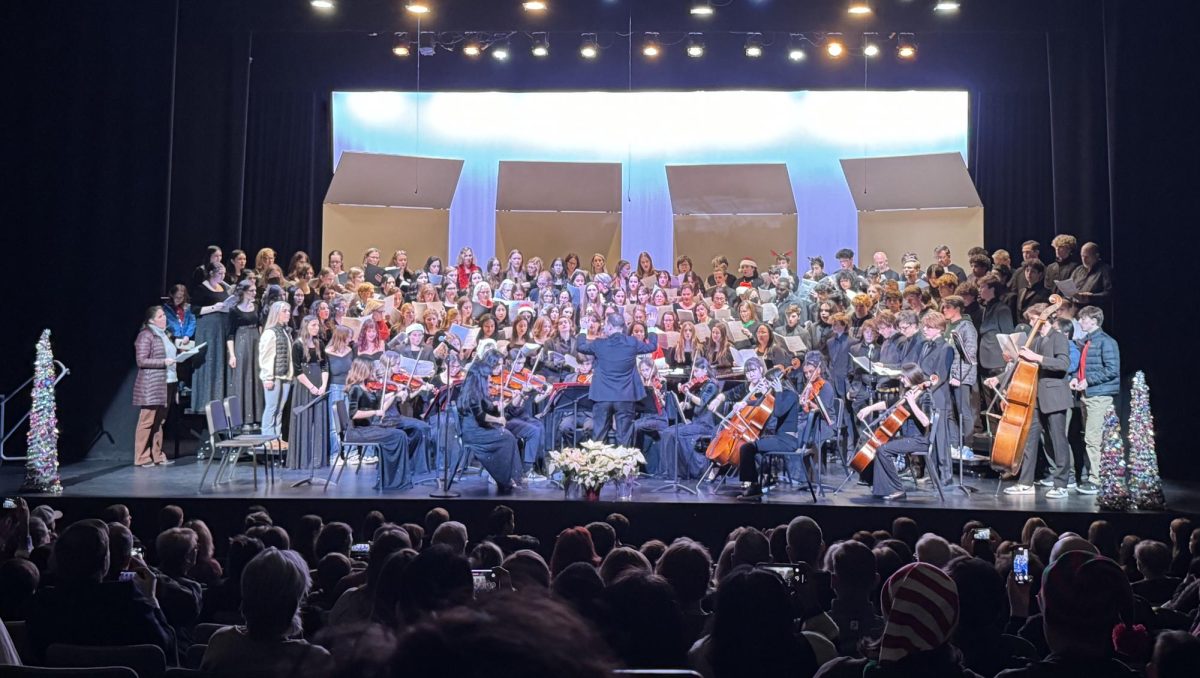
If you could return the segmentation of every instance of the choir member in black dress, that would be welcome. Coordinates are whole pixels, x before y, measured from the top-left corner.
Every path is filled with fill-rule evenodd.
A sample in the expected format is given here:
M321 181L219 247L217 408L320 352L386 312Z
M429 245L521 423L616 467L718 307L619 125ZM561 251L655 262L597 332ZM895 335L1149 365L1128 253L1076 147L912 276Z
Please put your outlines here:
M923 453L929 451L930 429L933 406L931 394L922 386L927 383L925 374L916 363L906 363L901 368L901 384L905 391L902 404L911 415L902 426L899 433L877 450L873 467L872 491L875 496L891 501L904 499L906 495L897 470L896 459L912 453ZM864 423L868 422L872 414L888 410L886 402L879 401L859 410L857 416Z
M196 344L207 344L196 357L193 363L191 409L200 412L209 401L222 400L226 395L226 340L228 333L229 317L228 312L232 305L226 303L230 291L223 281L225 272L223 264L211 262L205 265L206 278L191 293L193 311L198 309L195 338Z
M385 414L393 405L394 394L383 388L368 388L368 380L373 376L373 364L368 360L359 358L354 360L347 375L345 396L352 425L344 434L346 442L368 442L380 444L380 480L382 489L401 489L407 485L411 476L407 466L409 442L404 431L382 425Z
M298 336L292 345L292 358L296 373L293 392L289 431L289 446L286 465L290 469L311 469L324 465L329 456L329 411L327 405L316 405L300 411L305 405L327 393L329 374L322 343L319 338L320 324L316 317L309 315L302 320Z
M499 374L502 367L502 357L499 352L490 351L474 361L469 370L457 402L463 443L473 448L474 454L497 484L499 494L510 494L517 483L517 476L522 466L516 437L504 428L505 420L497 406L489 397L488 381L493 374Z
M264 404L258 377L258 344L261 333L259 327L259 311L256 301L256 288L252 281L244 280L236 284L235 295L239 302L229 311L229 328L226 341L227 362L229 367L228 384L229 395L238 397L241 406L242 422L247 423L261 423Z

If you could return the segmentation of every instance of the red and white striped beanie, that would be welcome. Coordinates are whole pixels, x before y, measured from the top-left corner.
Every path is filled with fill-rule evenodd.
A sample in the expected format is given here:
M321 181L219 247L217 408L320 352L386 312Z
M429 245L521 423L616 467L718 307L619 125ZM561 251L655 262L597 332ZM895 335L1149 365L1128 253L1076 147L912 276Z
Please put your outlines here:
M958 622L959 604L957 588L953 580L940 569L923 562L914 562L895 572L886 582L881 593L882 612L886 621L880 646L879 663L897 662L914 653L933 650L948 642Z

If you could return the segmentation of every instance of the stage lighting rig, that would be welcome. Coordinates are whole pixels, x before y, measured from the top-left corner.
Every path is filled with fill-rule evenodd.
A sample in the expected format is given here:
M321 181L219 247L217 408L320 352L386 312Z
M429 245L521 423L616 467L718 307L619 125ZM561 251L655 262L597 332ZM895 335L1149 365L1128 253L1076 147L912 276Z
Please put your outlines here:
M505 40L493 44L488 48L491 55L496 61L507 61L510 55L509 41Z
M418 36L418 54L425 57L430 57L435 56L437 44L437 37L435 33L430 31L423 31Z
M905 33L898 36L897 49L897 57L902 60L914 60L917 54L917 49L914 38L912 34Z
M826 53L832 58L841 58L845 53L845 45L840 34L832 34L827 37L825 48Z
M484 47L478 39L473 37L468 37L464 43L461 51L463 55L474 58L478 57L482 54Z
M543 58L549 55L549 47L548 34L544 33L535 33L533 37L533 42L531 52L535 57Z
M715 11L710 0L693 0L690 8L689 13L694 16L708 17L713 15Z
M848 5L847 9L847 13L854 16L866 16L873 13L870 3L866 0L851 0Z
M597 39L596 34L584 34L580 49L580 56L591 61L599 56L600 48Z
M700 33L691 33L688 38L688 42L686 50L688 56L694 58L699 58L704 56L705 50L705 46L703 38Z
M763 52L763 46L762 35L757 33L752 33L747 36L746 42L744 48L744 52L747 57L754 58L758 58L762 56Z
M406 33L396 33L396 40L392 49L392 53L396 56L402 58L410 56L411 52L411 44Z
M793 62L800 62L805 60L807 56L803 43L802 37L795 34L790 36L788 51L788 58Z
M431 9L430 3L423 0L411 0L406 4L405 9L410 13L418 15L424 15L430 13Z
M331 12L336 8L336 4L334 0L310 0L310 6L314 9L323 12Z
M957 0L937 0L934 4L933 8L935 12L949 13L956 12L961 8L961 3Z
M545 12L548 8L548 3L542 0L525 0L522 4L524 10L530 12Z
M876 43L874 34L868 34L864 36L863 55L869 58L877 57L880 53L880 49L877 43Z
M660 53L661 49L659 39L659 33L655 32L649 32L645 34L642 49L642 54L649 58L656 58Z

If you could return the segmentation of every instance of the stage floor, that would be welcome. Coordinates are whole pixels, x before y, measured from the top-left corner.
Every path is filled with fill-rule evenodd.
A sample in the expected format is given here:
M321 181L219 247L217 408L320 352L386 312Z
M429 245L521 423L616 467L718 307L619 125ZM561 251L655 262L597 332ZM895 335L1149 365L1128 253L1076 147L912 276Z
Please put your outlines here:
M1008 535L1017 534L1028 516L1040 515L1056 529L1086 532L1088 524L1099 517L1111 521L1120 532L1165 539L1170 519L1181 514L1200 515L1200 484L1165 483L1169 511L1116 513L1098 511L1094 497L1073 493L1065 500L1046 500L1043 488L1035 496L994 496L995 478L966 478L978 491L969 496L948 490L944 504L935 495L909 495L908 501L886 502L870 496L869 489L851 480L839 494L830 490L814 504L806 488L792 487L771 494L761 503L736 502L730 485L717 493L655 492L665 481L641 480L630 501L618 501L613 487L605 488L598 503L565 498L562 490L545 481L535 481L512 495L501 497L481 476L470 474L452 488L462 496L451 499L430 498L435 486L426 483L403 491L380 492L374 488L377 468L365 464L359 473L351 463L336 486L292 485L308 477L307 472L276 469L276 484L267 486L260 469L258 489L253 486L248 462L239 464L234 481L197 489L203 466L190 456L183 456L174 466L139 469L122 460L89 460L62 466L63 494L58 497L27 496L31 505L50 503L67 514L69 520L96 515L106 504L125 503L138 515L153 516L166 502L181 505L190 516L204 517L219 536L236 534L247 509L256 503L267 507L278 524L293 526L303 514L314 513L357 526L366 512L377 508L395 522L421 522L427 509L442 505L477 534L494 506L503 502L518 512L520 528L550 544L560 529L601 519L613 511L626 514L636 526L630 539L672 539L686 534L718 550L727 532L741 525L768 527L784 524L797 515L810 515L825 528L827 541L848 537L859 529L886 529L894 518L903 514L917 519L923 529L954 535L967 520L978 519ZM23 466L7 464L0 468L0 494L15 495L23 477ZM829 470L826 482L841 482L840 472ZM319 479L328 474L328 468L319 470Z

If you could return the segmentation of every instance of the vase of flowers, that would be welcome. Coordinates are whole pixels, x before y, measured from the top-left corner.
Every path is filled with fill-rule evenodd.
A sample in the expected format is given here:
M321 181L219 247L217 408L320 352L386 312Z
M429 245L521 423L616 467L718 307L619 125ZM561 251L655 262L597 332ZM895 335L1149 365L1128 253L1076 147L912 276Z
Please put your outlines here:
M585 501L598 501L601 489L608 481L627 482L636 475L639 464L644 464L645 460L640 450L635 448L614 446L595 441L583 442L579 448L567 448L550 452L551 473L558 471L562 473L565 489L577 484L582 490Z

